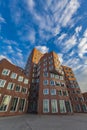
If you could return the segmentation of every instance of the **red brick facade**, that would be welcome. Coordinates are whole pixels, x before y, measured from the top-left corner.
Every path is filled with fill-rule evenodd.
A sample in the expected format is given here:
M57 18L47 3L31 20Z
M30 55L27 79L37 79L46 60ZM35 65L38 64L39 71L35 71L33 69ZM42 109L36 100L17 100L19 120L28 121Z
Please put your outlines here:
M0 61L0 116L15 115L26 113L28 105L28 101L29 87L30 87L29 85L29 81L28 77L24 74L24 70L14 65L5 59L4 59Z

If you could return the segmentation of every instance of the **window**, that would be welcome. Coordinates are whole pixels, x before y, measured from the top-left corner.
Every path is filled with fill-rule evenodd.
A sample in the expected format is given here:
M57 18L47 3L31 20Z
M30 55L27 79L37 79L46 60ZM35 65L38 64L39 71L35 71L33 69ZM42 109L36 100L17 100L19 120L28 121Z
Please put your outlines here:
M11 70L5 69L4 70L3 68L2 75L9 75L10 71Z
M21 92L26 93L27 93L27 88L25 88L23 87L21 91Z
M6 80L4 80L0 79L0 87L4 87L6 82Z
M51 65L50 67L49 65L49 70L52 70L53 69L53 65Z
M63 76L60 76L60 80L64 80Z
M43 111L44 113L48 113L49 111L49 100L48 99L44 99L43 102Z
M23 76L19 76L18 79L18 81L22 82L23 80Z
M67 91L63 91L63 96L68 96L68 92Z
M49 89L43 89L43 94L45 95L49 94Z
M51 101L51 105L52 113L57 113L58 112L57 101L58 100L52 99Z
M61 81L61 87L65 87L65 83L62 83Z
M21 85L16 85L15 90L16 92L20 92L21 87L19 86Z
M48 73L46 72L44 72L43 75L44 77L48 77Z
M28 84L28 79L24 79L24 84Z
M48 80L44 80L43 83L43 85L48 85Z
M51 86L55 85L55 81L51 80L50 83L50 85L53 85Z
M56 89L51 89L50 91L51 95L56 95Z
M52 73L50 73L50 77L53 78L54 78L55 75Z
M85 103L83 106L82 104L82 108L83 112L87 112L87 107Z
M52 64L53 62L53 60L51 60L50 59L49 64Z
M9 105L11 97L12 96L6 95L5 94L0 105L0 111L7 111L7 109Z
M60 112L61 113L66 113L65 101L63 100L59 100Z
M20 99L19 104L19 111L24 111L24 108L26 101L25 99Z
M62 93L62 90L58 90L58 95L60 96L64 95Z
M12 90L14 89L14 85L16 84L9 82L7 88L7 89Z
M46 66L43 70L44 72L47 71L47 67Z
M55 78L58 79L59 79L59 75L55 75Z
M13 97L15 98L12 98L10 111L16 111L17 106L18 102L18 98L17 97Z
M47 62L46 62L43 64L44 68L47 64Z
M60 82L58 81L54 82L56 83L56 86L60 86Z
M76 104L75 106L75 110L76 112L80 112L81 110L80 104Z
M16 79L17 78L17 74L13 72L12 71L11 77L12 79Z

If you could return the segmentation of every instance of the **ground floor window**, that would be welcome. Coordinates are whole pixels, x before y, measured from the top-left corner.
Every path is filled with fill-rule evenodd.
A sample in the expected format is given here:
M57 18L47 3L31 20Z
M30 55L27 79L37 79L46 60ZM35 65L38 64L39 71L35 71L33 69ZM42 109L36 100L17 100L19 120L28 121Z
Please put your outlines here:
M82 108L83 112L87 112L87 107L84 103L84 105L82 105Z
M76 104L78 105L75 105L75 108L76 112L80 112L81 110L80 104Z
M72 108L71 103L70 101L65 101L66 111L68 112L72 112Z
M44 99L43 102L43 111L44 113L48 113L49 111L49 100L48 99Z
M57 100L56 99L52 99L51 101L51 105L52 113L57 113L58 111Z
M19 111L24 111L24 108L26 100L24 99L20 99L19 104Z
M9 105L11 97L12 96L6 95L5 94L0 105L0 111L7 111L7 109Z
M61 113L66 113L65 101L63 100L59 100L60 112Z
M15 98L12 98L10 111L16 111L17 106L18 102L18 98L17 97L13 97Z

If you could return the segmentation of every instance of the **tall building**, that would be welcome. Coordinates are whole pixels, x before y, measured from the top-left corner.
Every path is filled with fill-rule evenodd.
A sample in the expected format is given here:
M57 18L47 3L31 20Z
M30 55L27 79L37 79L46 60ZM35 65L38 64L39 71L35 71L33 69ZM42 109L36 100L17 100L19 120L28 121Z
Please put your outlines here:
M78 83L73 72L71 68L67 66L62 66L63 68L64 73L64 77L66 84L67 89L68 91L72 106L73 110L73 112L87 112L87 108L86 103L82 94Z
M30 81L30 92L29 99L28 112L33 112L40 114L66 114L76 112L85 112L87 111L87 107L82 94L75 77L73 72L71 68L64 66L61 65L59 59L58 55L54 52L47 53L43 54L39 51L37 49L33 49L28 59L25 69L26 72L29 77Z
M17 66L16 66L8 61L9 60L3 59L0 62L0 116L15 115L23 114L27 112L28 103L29 87L30 87L29 84L29 79L25 74L24 70L21 68Z
M53 51L48 53L43 54L38 50L35 47L30 54L27 63L25 67L25 70L13 64L7 60L3 58L0 62L0 116L15 115L23 114L29 112L29 113L46 114L57 114L55 115L64 114L71 114L75 112L87 112L87 100L86 102L87 97L87 93L85 94L81 94L81 91L77 81L73 72L71 68L67 66L61 65L58 55L54 52Z

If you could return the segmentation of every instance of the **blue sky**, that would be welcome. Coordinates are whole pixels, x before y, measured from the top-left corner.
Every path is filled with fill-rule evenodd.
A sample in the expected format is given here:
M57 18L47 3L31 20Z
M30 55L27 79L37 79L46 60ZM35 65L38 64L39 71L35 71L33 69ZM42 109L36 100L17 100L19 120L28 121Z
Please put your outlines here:
M85 0L0 0L0 59L4 58L5 57L11 61L15 64L19 66L24 67L27 60L29 54L34 47L38 48L41 52L45 53L46 52L52 51L52 50L59 54L60 58L62 64L67 65L73 68L74 72L79 83L82 91L87 91L87 1Z

